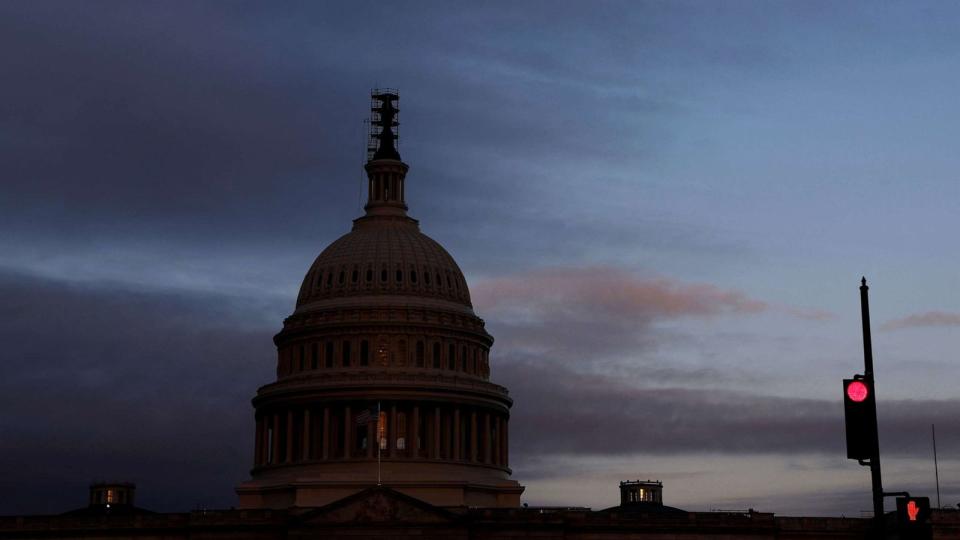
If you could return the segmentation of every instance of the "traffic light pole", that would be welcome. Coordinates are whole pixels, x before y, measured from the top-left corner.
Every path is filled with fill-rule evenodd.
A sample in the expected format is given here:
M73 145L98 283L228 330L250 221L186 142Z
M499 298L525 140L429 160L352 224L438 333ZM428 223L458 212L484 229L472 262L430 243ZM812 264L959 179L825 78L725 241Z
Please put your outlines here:
M875 391L872 351L868 294L868 287L864 276L861 282L860 290L864 352L864 377ZM884 496L881 477L881 468L879 454L879 445L877 440L875 448L877 448L875 455L870 458L869 464L871 472L874 514L875 521L878 531L882 531L884 520L884 507L883 502ZM878 433L876 423L873 427L874 433ZM876 415L874 410L874 423L876 421ZM874 398L873 404L875 410L876 403Z

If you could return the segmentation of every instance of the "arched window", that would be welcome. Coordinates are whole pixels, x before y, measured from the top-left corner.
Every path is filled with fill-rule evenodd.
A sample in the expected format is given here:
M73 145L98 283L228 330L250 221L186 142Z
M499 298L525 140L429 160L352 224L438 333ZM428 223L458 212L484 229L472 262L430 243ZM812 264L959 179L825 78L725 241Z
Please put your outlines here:
M352 277L351 279L352 283L356 283L358 281L359 273L358 269L354 268L352 272Z
M396 281L398 282L402 282L403 278L403 273L401 269L397 269L395 275Z
M381 366L385 367L389 365L389 349L386 340L383 338L380 339L377 349L377 358L378 362Z
M304 344L299 344L299 371L303 371L305 368L305 348Z
M407 344L405 340L400 340L398 343L397 365L404 368L407 364Z
M369 362L369 342L366 340L361 340L360 345L360 366L368 366Z
M387 280L387 270L386 268L382 268L381 273L381 277L380 275L381 282L386 282Z
M441 347L440 343L436 342L433 345L433 369L441 369Z
M318 368L319 350L318 343L314 342L311 345L311 369L315 370Z
M342 367L349 367L351 362L351 342L348 340L344 340L342 343Z
M332 341L327 341L325 344L325 356L324 360L326 368L333 368L334 352L334 345Z
M454 370L456 369L455 365L456 361L456 348L454 344L449 344L448 351L448 370Z
M344 283L345 278L345 274L343 270L341 270L338 277L338 285L343 285Z
M415 269L412 269L410 275L410 279L412 283L417 283L417 273Z
M366 281L370 283L373 279L373 272L371 268L366 269Z
M431 281L430 272L425 270L424 275L425 284L429 286L430 284L431 286Z
M467 369L467 350L466 346L462 346L461 351L461 355L460 370L466 373Z
M425 363L425 351L424 342L418 340L416 344L416 367L423 368Z

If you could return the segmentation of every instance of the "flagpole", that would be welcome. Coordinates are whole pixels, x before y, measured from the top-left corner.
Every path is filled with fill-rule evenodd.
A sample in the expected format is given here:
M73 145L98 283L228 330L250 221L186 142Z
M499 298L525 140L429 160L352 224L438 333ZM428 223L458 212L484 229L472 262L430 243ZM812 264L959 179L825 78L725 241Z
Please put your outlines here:
M381 486L381 436L380 432L381 410L381 404L378 400L377 418L376 429L377 461L377 486Z

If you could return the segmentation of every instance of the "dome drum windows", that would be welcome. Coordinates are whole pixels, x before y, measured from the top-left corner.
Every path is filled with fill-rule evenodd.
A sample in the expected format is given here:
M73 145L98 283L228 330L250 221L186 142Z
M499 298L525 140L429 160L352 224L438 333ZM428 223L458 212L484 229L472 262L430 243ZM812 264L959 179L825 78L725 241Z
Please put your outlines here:
M360 345L360 356L359 361L360 365L365 367L369 365L369 340L361 340Z
M396 365L400 367L406 367L408 363L407 352L407 342L404 340L399 340L397 346Z
M348 340L343 340L341 350L342 358L341 367L349 367L351 363L351 347L352 343Z

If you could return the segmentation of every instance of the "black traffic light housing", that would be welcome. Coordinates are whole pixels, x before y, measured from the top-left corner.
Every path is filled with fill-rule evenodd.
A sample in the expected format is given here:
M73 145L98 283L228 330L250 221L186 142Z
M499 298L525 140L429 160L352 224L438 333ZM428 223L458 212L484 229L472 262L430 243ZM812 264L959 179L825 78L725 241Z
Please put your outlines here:
M865 460L873 459L879 456L877 427L875 393L872 378L856 375L851 379L843 379L847 455L849 459Z
M930 503L928 497L911 497L898 497L896 501L897 511L896 509L898 537L902 540L923 540L932 538L932 527L930 523Z

